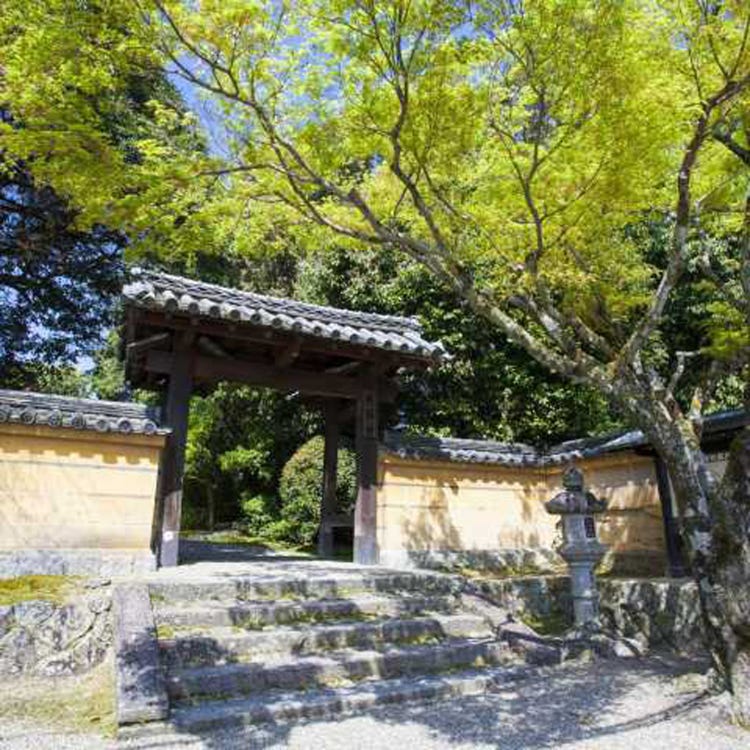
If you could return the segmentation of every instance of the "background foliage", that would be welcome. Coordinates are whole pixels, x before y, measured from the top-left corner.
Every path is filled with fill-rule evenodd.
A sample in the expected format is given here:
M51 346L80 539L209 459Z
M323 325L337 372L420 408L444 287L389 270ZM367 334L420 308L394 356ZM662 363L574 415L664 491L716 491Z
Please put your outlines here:
M153 3L5 0L0 21L0 384L111 398L145 397L129 392L118 363L115 306L124 257L218 283L352 309L418 316L428 337L442 340L454 358L438 370L404 376L400 411L387 418L413 431L542 443L615 429L624 419L601 394L552 374L474 313L424 266L388 244L369 249L353 237L334 236L310 220L315 211L358 232L365 226L351 205L337 203L332 188L314 184L300 207L280 172L254 167L274 155L256 115L236 97L205 103L183 79L209 71L199 66L180 73L170 56L178 46ZM257 96L288 114L304 158L332 184L362 193L391 229L429 242L428 228L391 168L398 162L391 128L402 103L369 32L402 26L404 44L414 46L410 101L400 135L401 165L423 191L466 276L503 295L529 291L528 249L538 241L533 212L537 211L550 247L537 269L563 310L581 315L590 326L620 343L669 257L671 172L679 156L678 143L695 111L691 74L712 85L716 76L707 51L716 40L730 48L737 31L716 16L705 24L678 2L664 2L655 18L642 3L535 2L521 19L512 18L515 3L415 4L410 17L397 18L398 3L296 2L296 13L279 18L280 3L207 3L200 18L181 2L164 4L206 50L227 55L226 39L235 38L243 70L257 73ZM282 395L224 385L193 399L187 465L186 519L189 526L247 518L257 534L282 520L279 485L284 466L299 447L320 430L319 414ZM678 350L696 351L676 397L685 406L716 356L730 356L747 345L747 329L725 297L737 292L738 218L734 212L710 212L736 200L741 191L740 171L714 143L701 164L704 218L693 227L690 266L647 353L665 379L676 368ZM693 35L699 69L691 73L669 34L677 28ZM279 40L251 30L282 19L280 34L298 41L292 54L269 56ZM741 381L724 376L711 407L737 406ZM520 321L536 334L540 326L520 313ZM142 8L151 10L152 24L143 24ZM331 56L348 64L329 66Z

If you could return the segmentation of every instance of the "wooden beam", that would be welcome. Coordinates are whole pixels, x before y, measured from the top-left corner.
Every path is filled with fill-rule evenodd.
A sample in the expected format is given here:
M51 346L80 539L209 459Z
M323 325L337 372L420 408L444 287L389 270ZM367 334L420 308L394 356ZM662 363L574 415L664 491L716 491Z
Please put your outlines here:
M341 405L338 401L328 400L324 406L324 434L325 438L322 494L321 507L321 520L318 538L318 554L324 558L330 558L333 554L333 529L330 524L337 511L337 493L338 446L340 429L339 414Z
M232 358L230 354L220 345L212 339L207 336L200 336L197 343L202 350L211 355L222 358Z
M159 487L160 501L158 505L161 512L157 537L157 550L160 565L166 567L174 566L178 564L185 451L187 436L190 394L192 389L192 336L188 333L182 333L175 342L174 353L170 355L169 384L167 393L166 422L171 429L162 456ZM156 354L153 350L148 354Z
M357 379L341 376L290 369L280 369L273 366L234 360L226 360L196 355L193 366L193 372L195 380L207 380L211 381L226 380L286 391L298 390L302 393L336 398L357 399L362 389L361 382ZM145 360L145 369L150 372L170 374L173 366L173 355L167 352L151 350L147 354ZM381 399L388 401L395 400L398 391L392 383L379 383Z
M163 332L152 335L140 340L133 341L127 344L126 351L128 357L146 351L151 348L170 341L172 334L168 332Z
M658 454L654 454L655 469L662 513L666 549L670 576L678 578L688 575L688 570L682 552L678 527L673 510L673 496L672 487L667 467L665 463Z
M366 565L376 565L379 561L379 555L377 535L377 480L378 458L378 404L377 379L374 371L370 370L362 376L362 391L357 401L356 440L358 491L355 509L354 530L354 563Z
M324 372L331 374L343 374L355 371L361 367L362 363L363 362L356 360L326 368Z
M275 366L279 368L286 368L299 356L301 348L301 340L298 338L292 341L279 350L276 354L274 361Z

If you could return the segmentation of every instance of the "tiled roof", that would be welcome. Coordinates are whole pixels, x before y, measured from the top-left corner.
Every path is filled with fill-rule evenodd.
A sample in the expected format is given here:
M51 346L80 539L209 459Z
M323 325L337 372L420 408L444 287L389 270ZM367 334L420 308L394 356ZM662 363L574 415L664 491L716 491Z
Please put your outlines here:
M437 361L446 357L445 348L438 342L430 342L423 338L421 326L415 318L382 315L309 304L282 298L276 298L198 281L151 270L135 269L131 272L131 281L122 289L125 302L137 307L264 327L325 339L344 341L352 344L392 351Z
M457 462L482 463L506 466L525 466L540 467L565 464L577 459L588 458L648 445L648 441L640 431L634 430L605 436L567 441L546 450L540 450L524 444L497 442L493 441L406 435L395 431L386 433L383 445L386 452L405 458L446 460ZM729 430L735 430L750 422L750 414L741 410L721 412L705 417L703 423L704 435Z
M0 423L23 424L96 431L101 433L112 432L125 434L134 433L150 435L159 434L167 434L169 429L159 428L154 409L138 404L75 398L22 391L0 390Z
M387 452L404 458L437 459L460 462L497 464L504 465L535 465L539 455L534 448L526 445L491 441L407 435L392 431L386 432L383 445Z

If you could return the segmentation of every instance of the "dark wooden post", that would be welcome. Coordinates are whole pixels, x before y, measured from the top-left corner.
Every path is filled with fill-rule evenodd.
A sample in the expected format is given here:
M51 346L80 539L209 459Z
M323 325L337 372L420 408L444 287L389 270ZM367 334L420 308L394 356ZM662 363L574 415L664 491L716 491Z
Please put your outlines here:
M687 575L687 570L684 562L677 524L673 511L673 494L667 466L657 454L654 459L661 506L665 540L670 576L675 577L683 577Z
M189 331L176 336L167 395L166 420L171 432L166 444L162 460L162 472L160 480L161 507L160 532L158 539L158 553L160 566L174 566L178 564L179 542L186 442L188 425L189 403L192 385L192 335Z
M326 400L324 407L325 442L321 510L321 520L318 541L318 552L321 557L331 557L333 553L333 527L331 523L337 511L337 499L336 494L338 459L338 447L340 427L340 406L337 401Z
M378 450L378 403L376 379L370 372L363 380L363 388L357 400L356 431L356 442L358 485L354 524L354 562L359 564L374 565L379 562L377 539L377 472Z

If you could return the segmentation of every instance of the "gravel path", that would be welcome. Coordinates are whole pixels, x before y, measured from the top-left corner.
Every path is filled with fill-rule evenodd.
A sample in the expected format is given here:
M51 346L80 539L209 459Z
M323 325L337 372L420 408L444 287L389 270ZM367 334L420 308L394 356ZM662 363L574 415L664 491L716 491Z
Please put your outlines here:
M202 736L190 735L158 736L115 744L90 736L57 734L22 725L0 726L0 750L155 750L231 750L242 748L284 748L326 750L502 750L556 748L583 750L668 750L736 750L750 748L750 733L730 725L719 717L718 702L701 694L705 681L695 671L696 665L681 661L651 658L642 660L597 662L591 665L574 665L547 671L491 695L420 706L391 707L350 718L254 728L243 733L229 732Z

